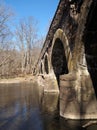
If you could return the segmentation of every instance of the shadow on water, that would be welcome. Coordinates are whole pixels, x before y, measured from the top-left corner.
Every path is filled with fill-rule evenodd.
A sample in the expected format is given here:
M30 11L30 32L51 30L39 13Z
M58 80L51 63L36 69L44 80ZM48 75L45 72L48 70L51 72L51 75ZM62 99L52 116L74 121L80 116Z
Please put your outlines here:
M0 130L84 130L81 126L83 122L79 121L74 121L66 120L62 118L59 116L58 103L59 96L60 95L47 93L43 94L43 91L35 84L29 83L23 84L24 83L20 84L2 85L0 85ZM89 127L85 130L96 130L97 128L97 126L92 126L90 127Z

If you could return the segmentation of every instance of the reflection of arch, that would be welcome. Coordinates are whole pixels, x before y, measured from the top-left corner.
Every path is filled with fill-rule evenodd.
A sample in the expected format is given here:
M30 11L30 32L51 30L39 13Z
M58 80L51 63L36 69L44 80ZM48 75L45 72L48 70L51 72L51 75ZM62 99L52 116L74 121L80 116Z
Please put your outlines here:
M97 14L97 2L95 1L93 1L91 5L90 10L88 14L88 16L86 22L86 27L84 33L83 39L85 48L85 52L86 58L88 69L92 79L93 84L96 94L97 97L97 16L94 14Z
M49 67L48 58L48 54L46 52L44 59L44 67L46 74L49 74Z
M54 70L56 76L59 82L59 77L61 74L65 74L69 72L67 71L71 71L71 59L72 59L70 50L67 37L66 36L61 29L58 29L55 34L54 37L52 44L51 59L51 64Z

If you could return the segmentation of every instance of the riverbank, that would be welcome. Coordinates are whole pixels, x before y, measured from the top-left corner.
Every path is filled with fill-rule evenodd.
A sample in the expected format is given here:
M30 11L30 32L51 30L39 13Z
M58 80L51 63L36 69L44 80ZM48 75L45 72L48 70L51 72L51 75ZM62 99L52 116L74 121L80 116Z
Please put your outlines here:
M15 83L28 82L33 82L35 79L33 75L25 75L27 76L22 76L14 78L2 79L0 79L0 84L6 84Z

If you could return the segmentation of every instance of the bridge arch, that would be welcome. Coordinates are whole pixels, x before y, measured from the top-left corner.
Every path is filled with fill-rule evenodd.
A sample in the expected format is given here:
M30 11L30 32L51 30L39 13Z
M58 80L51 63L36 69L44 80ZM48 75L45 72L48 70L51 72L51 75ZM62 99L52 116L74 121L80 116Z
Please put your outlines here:
M44 67L43 60L41 60L40 64L40 68L39 72L40 74L44 74Z
M51 61L50 59L51 65L51 69L52 67L57 78L58 83L59 81L59 76L65 74L66 74L71 71L72 68L71 65L72 56L70 50L68 40L64 32L62 31L64 30L58 29L54 35L53 41L52 41L51 56Z
M49 64L48 53L46 53L44 57L44 67L46 74L49 74Z

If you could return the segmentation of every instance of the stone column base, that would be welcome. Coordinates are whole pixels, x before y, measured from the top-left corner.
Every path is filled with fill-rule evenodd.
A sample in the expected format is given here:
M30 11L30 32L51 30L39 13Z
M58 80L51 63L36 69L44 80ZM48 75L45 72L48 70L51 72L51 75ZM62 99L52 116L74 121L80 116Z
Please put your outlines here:
M97 101L93 87L91 79L89 75L77 75L74 73L72 74L68 74L60 76L60 116L61 116L68 119L97 119Z

